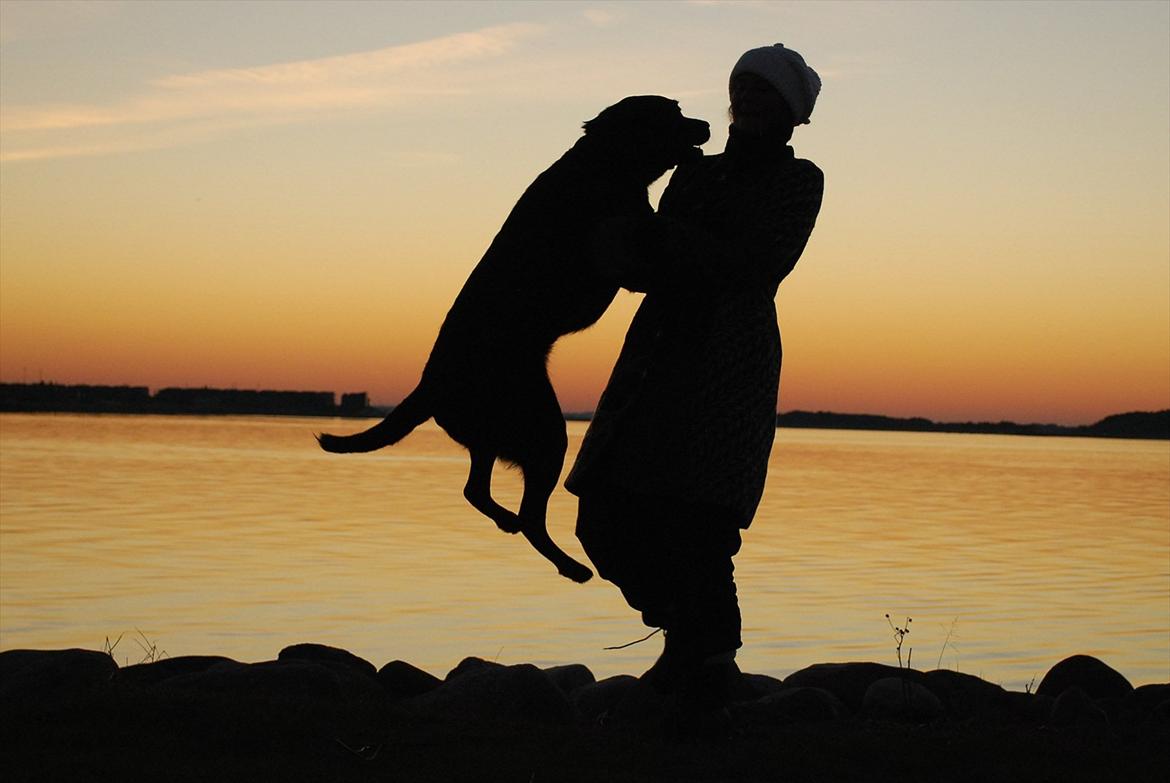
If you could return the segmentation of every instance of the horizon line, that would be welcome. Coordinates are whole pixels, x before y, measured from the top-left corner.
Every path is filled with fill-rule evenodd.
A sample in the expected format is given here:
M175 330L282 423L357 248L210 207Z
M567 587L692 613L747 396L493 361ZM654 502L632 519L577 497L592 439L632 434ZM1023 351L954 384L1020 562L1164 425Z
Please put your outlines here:
M1023 428L1034 427L1072 429L1092 427L1111 417L1134 414L1170 414L1170 408L1145 410L1135 409L1115 411L1093 421L1082 424L1059 424L1052 422L1019 422L1011 419L981 420L970 418L963 420L940 420L920 415L900 416L878 413L863 413L797 408L782 411L778 408L775 413L777 418L799 414L815 416L830 416L858 419L883 419L892 422L917 423L933 426L1007 426ZM389 404L369 402L367 392L343 392L312 390L248 389L236 387L196 386L153 386L142 384L109 384L59 383L54 381L18 382L0 380L0 386L49 387L100 389L144 390L151 399L163 390L193 390L295 394L332 395L335 406L338 396L367 395L365 411L355 417L373 418L391 411L401 403ZM597 412L593 410L562 410L565 420L590 420ZM14 410L5 412L22 412Z

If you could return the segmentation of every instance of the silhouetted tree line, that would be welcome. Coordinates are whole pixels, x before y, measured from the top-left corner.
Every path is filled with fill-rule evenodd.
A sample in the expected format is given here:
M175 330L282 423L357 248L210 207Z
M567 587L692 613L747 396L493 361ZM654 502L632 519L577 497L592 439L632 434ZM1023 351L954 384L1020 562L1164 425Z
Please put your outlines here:
M0 412L28 412L299 415L308 416L383 416L388 409L370 406L366 392L343 393L338 404L334 392L249 390L205 388L164 388L152 395L147 387L133 386L67 385L48 383L20 384L0 383ZM1111 415L1091 425L1020 424L1013 422L937 422L921 417L902 418L879 415L797 411L777 415L777 427L800 428L1028 435L1170 439L1170 410L1151 412L1133 412ZM567 420L589 420L590 413L566 413Z
M372 413L365 392L343 394L339 405L333 392L222 389L212 388L163 388L152 395L147 387L124 386L65 385L49 383L31 384L0 384L0 411L111 413L306 415L311 416L358 416Z
M1050 424L1021 424L1009 421L991 422L937 422L921 417L901 418L878 415L796 411L777 415L777 427L803 428L964 433L1131 438L1170 438L1170 409L1153 412L1133 412L1111 415L1091 425L1069 426Z

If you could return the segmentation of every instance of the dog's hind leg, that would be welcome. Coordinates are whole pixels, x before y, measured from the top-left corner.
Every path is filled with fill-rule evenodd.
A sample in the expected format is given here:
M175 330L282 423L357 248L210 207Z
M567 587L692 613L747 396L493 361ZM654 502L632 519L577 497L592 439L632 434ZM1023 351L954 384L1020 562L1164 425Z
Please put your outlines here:
M552 396L555 415L534 423L533 431L545 436L543 443L518 462L524 477L524 488L519 515L523 526L521 531L535 550L555 565L560 574L578 583L587 582L593 575L592 571L566 554L551 538L547 531L547 504L561 474L567 443L564 419Z
M500 505L491 497L490 490L492 473L496 457L494 453L480 447L469 448L471 465L467 481L463 492L464 496L473 507L494 521L499 528L505 532L514 534L522 529L521 519L514 513Z

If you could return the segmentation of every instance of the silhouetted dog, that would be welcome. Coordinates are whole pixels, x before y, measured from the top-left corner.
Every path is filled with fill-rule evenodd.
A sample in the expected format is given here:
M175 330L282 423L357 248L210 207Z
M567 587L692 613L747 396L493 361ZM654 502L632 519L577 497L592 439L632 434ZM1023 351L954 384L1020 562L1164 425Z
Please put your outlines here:
M535 549L555 564L561 574L582 583L593 573L561 551L545 530L547 503L562 470L567 441L565 422L546 369L547 356L558 337L587 328L597 321L615 297L619 286L598 271L589 248L599 225L608 218L650 215L647 186L684 159L702 154L696 147L709 139L708 123L683 116L676 102L656 95L624 98L584 125L585 135L526 189L449 310L417 387L383 421L363 432L349 436L319 435L320 446L329 452L367 452L395 443L431 416L453 439L468 448L472 465L463 493L470 503L508 533L523 532ZM496 458L519 466L524 477L524 490L518 515L497 504L490 495L491 475Z

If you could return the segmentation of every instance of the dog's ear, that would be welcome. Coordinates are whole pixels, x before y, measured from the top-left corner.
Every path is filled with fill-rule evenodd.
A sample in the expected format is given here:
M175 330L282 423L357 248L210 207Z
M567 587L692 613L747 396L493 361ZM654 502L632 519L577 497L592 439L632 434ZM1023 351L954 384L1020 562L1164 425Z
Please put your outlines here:
M582 128L586 135L598 135L603 133L615 122L615 116L630 99L626 98L621 101L602 110L597 116L590 120L583 122Z
M666 123L682 115L677 101L660 96L629 96L603 110L598 116L583 123L583 129L587 135L599 136L612 134L628 137L632 134L645 133L648 137L662 132Z
M612 115L607 117L606 113L610 109L605 109L596 117L582 123L582 129L586 135L591 135L596 136L604 134L606 130L612 123Z

